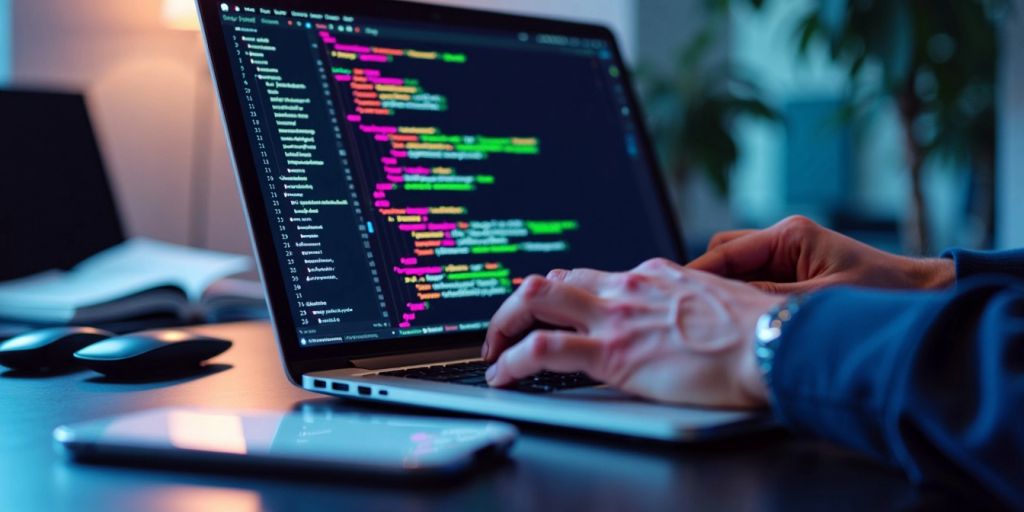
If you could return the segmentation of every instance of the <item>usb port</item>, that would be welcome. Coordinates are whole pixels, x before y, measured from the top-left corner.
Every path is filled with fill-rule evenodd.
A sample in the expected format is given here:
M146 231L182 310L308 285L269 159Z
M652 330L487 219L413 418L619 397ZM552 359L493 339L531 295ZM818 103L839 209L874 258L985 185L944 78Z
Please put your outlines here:
M327 382L324 380L319 379L315 379L313 383L313 384L315 388L326 389L327 387Z
M331 389L335 391L338 391L345 392L349 391L349 385L346 383L332 382L331 385Z
M371 395L372 391L370 387L366 386L358 386L358 391L360 395L367 395L365 396Z

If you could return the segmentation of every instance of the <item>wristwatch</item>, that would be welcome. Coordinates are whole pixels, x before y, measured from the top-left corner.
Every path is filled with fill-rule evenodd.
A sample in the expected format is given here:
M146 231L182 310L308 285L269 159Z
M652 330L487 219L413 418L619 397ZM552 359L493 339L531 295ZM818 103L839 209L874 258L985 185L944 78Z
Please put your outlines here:
M770 386L775 355L785 324L791 321L805 301L806 295L792 295L782 303L774 307L759 318L756 324L754 347L756 360L766 386Z

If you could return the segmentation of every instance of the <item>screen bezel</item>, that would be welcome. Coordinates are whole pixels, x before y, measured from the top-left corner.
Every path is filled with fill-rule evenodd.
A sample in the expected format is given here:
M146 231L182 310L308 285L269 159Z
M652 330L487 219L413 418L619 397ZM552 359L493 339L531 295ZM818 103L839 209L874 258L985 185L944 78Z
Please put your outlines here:
M294 320L271 231L239 99L236 89L220 17L222 0L197 0L213 78L219 96L228 142L258 264L265 289L279 348L289 379L298 386L304 373L351 366L351 359L479 345L483 342L483 331L447 333L394 339L303 347L298 343ZM656 155L653 150L627 68L624 64L614 35L607 28L600 26L390 0L301 0L240 0L247 6L373 17L405 21L442 23L479 29L558 33L583 38L601 39L609 43L615 63L622 71L622 78L642 151L652 173L659 207L669 228L667 235L676 254L670 256L677 261L685 261L683 239Z

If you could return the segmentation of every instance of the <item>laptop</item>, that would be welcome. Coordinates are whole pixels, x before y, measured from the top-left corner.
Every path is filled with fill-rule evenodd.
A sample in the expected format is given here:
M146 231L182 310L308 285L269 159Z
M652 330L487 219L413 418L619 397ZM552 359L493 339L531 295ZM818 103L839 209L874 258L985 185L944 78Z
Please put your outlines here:
M334 0L197 0L239 184L285 370L291 382L310 391L347 398L481 415L529 423L673 442L708 439L748 429L761 418L752 412L679 407L640 401L579 374L541 374L504 389L488 388L479 351L492 313L526 276L558 268L588 267L624 271L653 256L683 260L682 243L616 42L608 29L595 26L394 1Z

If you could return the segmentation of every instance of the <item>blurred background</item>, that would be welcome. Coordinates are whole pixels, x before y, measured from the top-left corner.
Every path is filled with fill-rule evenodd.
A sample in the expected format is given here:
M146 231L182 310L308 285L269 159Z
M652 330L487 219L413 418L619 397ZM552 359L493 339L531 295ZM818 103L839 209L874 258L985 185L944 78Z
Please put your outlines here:
M884 249L915 254L933 254L950 245L984 248L1024 246L1024 169L1024 0L901 0L866 2L847 0L433 0L438 3L594 22L609 26L616 33L635 78L691 251L698 252L715 231L740 227L764 227L797 212ZM84 91L128 234L247 254L249 242L191 2L187 0L0 0L0 87Z

